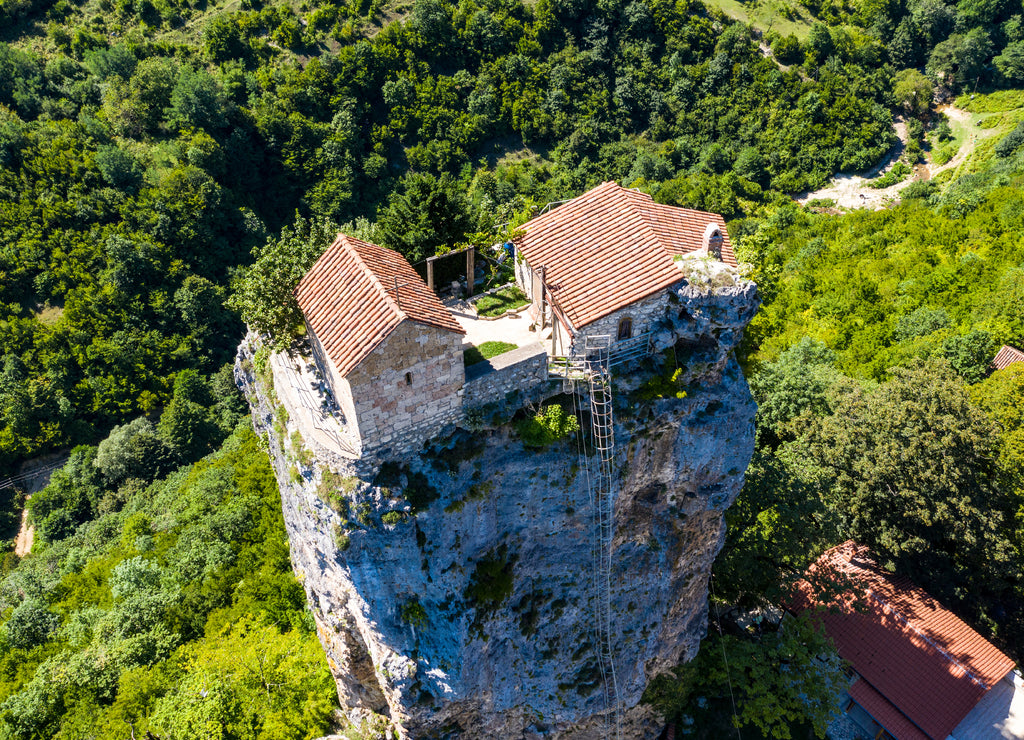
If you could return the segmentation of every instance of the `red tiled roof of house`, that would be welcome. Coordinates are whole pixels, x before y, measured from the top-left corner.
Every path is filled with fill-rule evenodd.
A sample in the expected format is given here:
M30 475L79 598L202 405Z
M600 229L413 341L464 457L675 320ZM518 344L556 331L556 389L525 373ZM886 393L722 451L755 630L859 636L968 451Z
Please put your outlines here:
M673 262L673 256L694 252L702 247L704 232L710 222L716 224L723 235L722 260L735 267L736 260L723 218L717 214L658 204L648 194L624 188L613 182L607 182L536 218L523 225L524 234L516 243L532 268L544 267L546 283L551 287L553 297L576 327L581 327L681 280L684 276Z
M1019 363L1024 362L1024 353L1017 349L1007 345L1003 345L993 360L991 365L997 370L1001 370L1015 363Z
M296 297L305 318L340 374L345 375L382 342L393 329L406 319L461 334L465 332L400 253L341 234L296 286Z
M851 698L865 710L894 737L900 740L930 740L930 738L915 725L896 707L866 681L862 679L858 679L853 683L848 692Z
M849 541L824 553L809 571L808 579L798 582L790 608L798 613L814 605L827 607L817 615L840 654L869 685L931 740L944 740L989 689L1013 669L1013 661L908 579L896 576L876 564L867 549ZM810 582L815 575L827 578L834 573L836 582L847 578L852 586L837 603L820 603ZM917 740L913 732L900 733L899 727L886 725L882 717L875 717L897 740Z

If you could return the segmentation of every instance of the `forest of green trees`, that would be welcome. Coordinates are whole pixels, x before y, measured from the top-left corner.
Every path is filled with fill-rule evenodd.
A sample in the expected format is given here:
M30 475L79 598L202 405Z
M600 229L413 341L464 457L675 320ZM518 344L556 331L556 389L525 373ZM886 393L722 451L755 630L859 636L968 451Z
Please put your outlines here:
M695 0L373 1L306 0L295 5L247 0L221 7L201 0L0 0L0 466L7 470L40 453L71 449L70 461L29 504L38 539L30 558L5 554L0 590L0 738L162 737L304 738L327 732L337 698L289 560L274 475L248 424L228 367L248 319L287 332L295 322L280 300L336 228L347 228L418 260L608 179L644 189L661 202L722 212L741 258L752 263L764 305L745 337L742 358L758 405L758 447L713 577L717 603L747 608L778 601L787 586L820 551L851 536L873 547L885 564L911 576L1019 660L1024 638L1024 372L986 370L998 345L1024 341L1024 122L1024 10L1019 0L805 0L803 8L819 20L801 37L748 27ZM923 148L942 121L930 103L933 90L977 111L1000 110L1009 131L964 170L910 186L896 208L845 214L794 205L789 195L878 162L894 143L893 115L905 115ZM732 654L734 687L752 710L740 718L767 733L821 720L799 703L782 706L763 669L806 654L812 635L755 640L713 637L663 706L692 717L697 696L729 701L718 641Z

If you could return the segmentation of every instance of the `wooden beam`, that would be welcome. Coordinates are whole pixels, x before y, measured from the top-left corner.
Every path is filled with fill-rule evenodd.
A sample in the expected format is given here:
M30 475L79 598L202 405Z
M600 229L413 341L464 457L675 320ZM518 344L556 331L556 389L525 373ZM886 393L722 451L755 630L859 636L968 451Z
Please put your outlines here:
M468 295L472 297L474 288L475 256L476 246L471 246L466 252L467 286Z
M535 300L538 300L540 319L540 327L542 331L546 326L546 312L545 308L546 298L546 270L543 264L536 269L539 276L539 291L535 289ZM539 292L539 298L536 294Z

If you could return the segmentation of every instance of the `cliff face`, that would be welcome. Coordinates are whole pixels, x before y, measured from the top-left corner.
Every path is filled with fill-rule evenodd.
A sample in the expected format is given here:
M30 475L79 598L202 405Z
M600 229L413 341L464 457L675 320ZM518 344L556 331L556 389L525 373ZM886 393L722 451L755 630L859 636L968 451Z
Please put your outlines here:
M387 715L406 737L529 737L608 738L607 709L594 637L594 509L590 492L597 464L573 439L539 450L525 448L508 425L456 433L371 479L327 474L315 460L299 463L274 416L242 345L237 374L253 405L255 425L270 436L270 451L278 477L295 570L306 589L342 702L353 718L371 711ZM754 403L731 351L756 308L755 287L747 283L708 294L681 291L672 327L667 325L688 385L686 398L637 399L653 395L634 392L652 373L635 372L615 380L616 493L612 550L611 632L624 738L655 737L659 718L638 701L651 678L694 656L706 627L708 575L724 537L723 512L738 495L752 450ZM348 519L348 539L336 537L338 524Z

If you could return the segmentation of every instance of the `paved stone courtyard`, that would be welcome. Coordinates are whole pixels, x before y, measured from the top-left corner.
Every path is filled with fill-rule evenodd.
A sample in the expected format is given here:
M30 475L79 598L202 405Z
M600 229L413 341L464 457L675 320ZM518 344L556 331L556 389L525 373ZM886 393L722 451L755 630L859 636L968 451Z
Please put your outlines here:
M478 316L474 308L466 300L450 299L443 302L466 333L463 343L477 346L488 341L500 341L512 343L521 348L550 337L550 327L541 332L529 331L532 322L526 309L516 314L504 316L498 319L486 320Z

